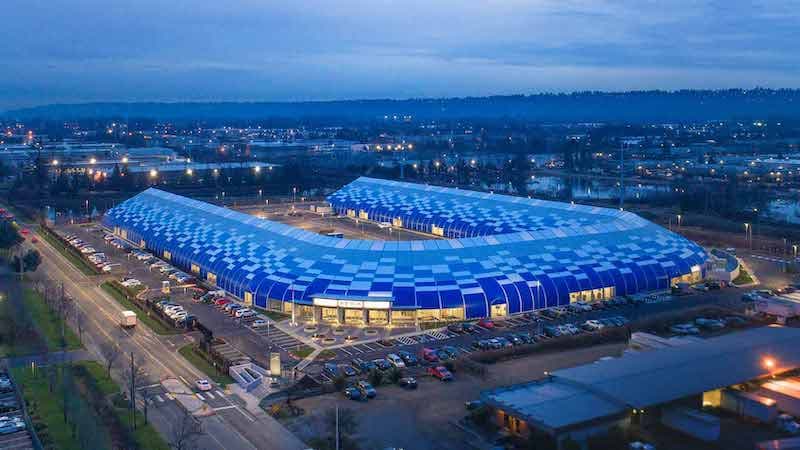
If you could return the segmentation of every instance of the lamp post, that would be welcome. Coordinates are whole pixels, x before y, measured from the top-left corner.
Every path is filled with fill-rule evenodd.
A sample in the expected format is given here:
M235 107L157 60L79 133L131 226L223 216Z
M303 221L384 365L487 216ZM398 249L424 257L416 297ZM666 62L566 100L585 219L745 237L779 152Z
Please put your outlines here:
M752 250L752 232L751 234L752 228L750 224L750 223L745 222L744 225L745 226L746 242L750 249Z
M682 216L683 215L679 214L677 216L677 228L679 232L681 228Z

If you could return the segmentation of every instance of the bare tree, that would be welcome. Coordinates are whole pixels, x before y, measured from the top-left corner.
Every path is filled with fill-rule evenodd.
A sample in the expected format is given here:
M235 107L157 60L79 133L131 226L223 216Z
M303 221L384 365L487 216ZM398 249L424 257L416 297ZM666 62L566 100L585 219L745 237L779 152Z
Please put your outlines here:
M102 356L105 361L107 372L108 377L110 378L110 371L117 359L121 356L122 352L121 348L115 343L110 341L103 341L100 345L99 349Z
M183 414L180 420L173 424L171 432L171 438L169 444L173 450L192 450L197 448L196 439L202 434L202 430L199 421L187 411L183 409Z

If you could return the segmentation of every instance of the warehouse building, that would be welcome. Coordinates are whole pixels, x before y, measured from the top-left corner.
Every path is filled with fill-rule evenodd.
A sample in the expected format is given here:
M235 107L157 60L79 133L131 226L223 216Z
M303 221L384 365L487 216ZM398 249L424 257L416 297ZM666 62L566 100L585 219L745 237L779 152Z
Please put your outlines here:
M543 379L524 384L483 392L480 398L491 407L497 425L516 435L527 436L533 433L544 433L560 443L568 438L582 443L591 435L605 432L614 427L626 428L632 424L641 425L660 423L694 435L697 439L713 441L719 438L719 420L699 410L704 406L720 406L729 387L757 380L769 380L778 375L800 368L800 352L796 351L800 338L800 329L770 326L725 335L690 344L633 354L553 372ZM794 403L773 399L771 392L792 381L766 381L762 389L752 394L742 392L741 396L764 408L764 421L770 421L776 411L793 407ZM800 406L800 391L797 396Z
M436 239L406 241L345 239L317 234L151 188L111 209L102 221L112 231L252 305L296 314L298 319L361 325L410 324L424 321L497 317L581 301L598 301L620 295L666 289L680 281L698 281L705 275L706 252L699 246L631 213L602 208L364 178L360 178L328 197L331 205L339 214L440 237Z

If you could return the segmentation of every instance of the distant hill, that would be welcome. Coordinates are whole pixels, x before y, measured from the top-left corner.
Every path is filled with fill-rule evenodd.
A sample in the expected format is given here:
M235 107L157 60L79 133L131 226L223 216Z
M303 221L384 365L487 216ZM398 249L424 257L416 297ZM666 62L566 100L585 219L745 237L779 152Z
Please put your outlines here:
M115 118L146 118L175 121L200 120L327 119L346 121L372 120L395 115L411 115L414 119L505 118L545 122L588 122L611 121L640 122L718 120L741 118L800 118L800 89L756 89L750 90L732 89L725 90L640 91L612 93L602 92L579 92L568 94L547 94L454 98L392 100L388 99L296 102L279 102L113 103L59 104L22 109L5 112L2 117L22 120L31 119L46 119L65 120Z

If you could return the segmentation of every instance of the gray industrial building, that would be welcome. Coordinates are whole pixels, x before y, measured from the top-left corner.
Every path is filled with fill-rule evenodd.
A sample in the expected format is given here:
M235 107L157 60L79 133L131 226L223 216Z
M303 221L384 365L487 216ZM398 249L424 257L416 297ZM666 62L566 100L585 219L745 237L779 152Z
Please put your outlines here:
M559 443L568 438L582 443L591 435L604 432L615 426L625 428L632 424L664 423L669 418L678 415L696 423L713 421L714 417L699 412L705 399L722 389L780 374L800 367L800 353L797 349L800 342L800 329L772 326L743 331L680 346L630 354L622 357L551 372L546 378L523 384L482 392L481 399L492 409L497 425L513 434L527 436L534 432L550 435ZM696 435L703 440L713 439L713 423L696 427L711 431L711 437Z

